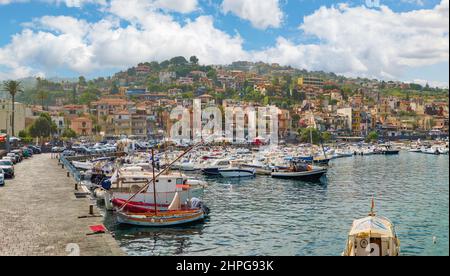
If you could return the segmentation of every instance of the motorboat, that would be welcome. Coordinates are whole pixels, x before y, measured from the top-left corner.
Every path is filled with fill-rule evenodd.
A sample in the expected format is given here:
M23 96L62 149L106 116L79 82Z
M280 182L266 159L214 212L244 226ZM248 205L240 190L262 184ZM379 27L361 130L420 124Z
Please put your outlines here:
M438 148L432 147L428 148L423 148L422 147L421 152L425 154L436 155L440 155L441 153Z
M220 172L219 171L220 169L224 169L230 167L231 163L231 161L227 159L218 159L220 160L215 160L211 163L206 165L202 168L202 172L204 175L213 176L220 176Z
M228 167L230 168L219 169L219 173L222 177L227 178L238 178L255 177L256 175L256 170L251 168L245 168L241 166L239 167Z
M76 169L81 170L87 171L88 170L92 170L94 168L94 164L92 162L88 161L83 162L77 161L72 161L72 164Z
M280 170L275 170L271 173L272 178L288 179L302 180L309 181L320 181L321 177L326 174L328 169L323 167L315 167L306 163L297 161L292 161L290 167L286 169Z

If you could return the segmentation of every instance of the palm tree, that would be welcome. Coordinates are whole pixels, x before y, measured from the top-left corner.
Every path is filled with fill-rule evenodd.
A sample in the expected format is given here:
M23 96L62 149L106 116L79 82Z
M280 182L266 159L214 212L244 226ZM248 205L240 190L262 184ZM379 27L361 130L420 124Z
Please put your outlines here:
M15 136L15 99L16 95L20 92L22 92L22 89L21 82L12 80L8 80L10 81L5 81L3 84L3 90L9 93L11 97L12 109L11 123L12 127L12 133L11 131L12 136Z

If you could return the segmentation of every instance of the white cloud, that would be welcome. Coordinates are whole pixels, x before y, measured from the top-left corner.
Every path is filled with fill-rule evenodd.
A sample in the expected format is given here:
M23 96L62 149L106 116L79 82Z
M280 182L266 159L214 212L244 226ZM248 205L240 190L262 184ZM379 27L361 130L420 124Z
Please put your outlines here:
M266 29L271 27L276 28L280 27L282 23L283 19L283 13L280 7L280 0L257 0L259 1L251 0L224 0L222 4L222 12L226 14L228 13L232 13L241 18L247 20L251 22L253 26L259 29Z
M436 88L434 87L445 88L449 89L449 83L447 82L436 81L432 81L420 79L415 79L411 81L408 81L408 83L412 83L419 84L423 86L427 85L427 84L431 87Z
M315 38L319 43L300 44L282 37L278 37L276 45L259 51L245 51L243 45L245 41L238 35L231 35L215 27L212 16L200 16L194 19L179 23L168 13L164 12L157 1L127 0L112 0L102 8L105 17L97 22L89 22L67 16L45 16L23 25L24 31L14 35L9 44L0 49L0 78L19 77L40 74L57 74L60 70L71 71L81 74L93 74L97 71L124 69L143 61L160 61L181 55L187 57L197 54L202 64L224 64L239 60L275 62L311 70L323 70L351 76L363 76L381 78L400 78L405 70L449 61L449 0L444 0L434 8L401 13L396 13L386 7L379 9L371 9L341 5L337 7L322 7L304 18L304 22L299 28L308 36ZM178 12L193 10L197 5L178 7Z
M152 8L183 13L189 13L194 11L198 9L198 0L139 0L140 4L144 6L151 6ZM114 2L114 0L37 0L46 3L60 5L62 4L68 6L66 7L81 8L87 4L95 4L104 7L108 5L108 2ZM29 2L32 0L0 0L0 5L5 5L13 3L22 3Z
M349 7L345 4L330 8L322 7L312 14L304 18L304 23L299 27L305 34L319 39L321 43L306 45L302 44L298 45L283 38L279 38L276 46L261 52L255 53L255 57L267 61L293 65L314 70L325 70L347 75L389 78L399 77L408 68L430 65L440 62L449 61L449 17L448 0L444 0L433 9L412 11L403 13L396 13L384 6L379 9L370 9L363 7Z
M40 0L38 1L54 4L64 4L68 7L74 7L79 8L86 4L93 4L106 5L106 0ZM30 2L30 0L0 0L0 5L4 5L14 3L19 3Z
M170 11L174 11L182 13L189 13L194 11L198 9L198 0L156 0L155 2L155 6L160 7L158 8L165 9Z
M209 16L201 16L192 21L185 22L183 25L177 22L169 15L160 12L159 7L148 1L132 0L113 0L108 8L108 14L102 21L91 23L66 16L44 16L22 26L26 27L21 33L14 35L11 43L0 49L0 65L8 68L12 76L19 76L13 71L25 66L29 74L44 72L57 72L62 69L70 70L82 74L86 74L101 70L124 68L143 61L162 60L171 58L178 55L188 56L197 55L203 63L226 63L236 59L247 58L246 54L242 47L243 40L237 35L231 36L215 28L213 24L213 18ZM119 20L124 20L131 24L125 27L120 27Z

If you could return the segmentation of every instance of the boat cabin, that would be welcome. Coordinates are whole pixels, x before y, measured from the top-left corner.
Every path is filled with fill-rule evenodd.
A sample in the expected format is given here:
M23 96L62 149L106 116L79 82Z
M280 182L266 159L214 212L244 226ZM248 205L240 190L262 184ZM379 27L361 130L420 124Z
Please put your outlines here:
M374 216L370 216L356 221L354 221L348 239L346 248L343 255L346 256L398 256L400 249L400 243L397 237L393 224L386 218Z

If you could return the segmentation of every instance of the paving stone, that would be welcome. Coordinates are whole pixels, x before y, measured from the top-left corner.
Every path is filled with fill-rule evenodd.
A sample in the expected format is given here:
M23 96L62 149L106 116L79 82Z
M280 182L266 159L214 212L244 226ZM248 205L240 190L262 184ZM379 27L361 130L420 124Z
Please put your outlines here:
M12 180L7 180L5 187L0 187L0 256L69 256L68 245L75 244L79 249L80 255L84 256L125 255L111 235L107 234L94 238L85 235L90 232L89 225L103 224L103 218L78 219L79 216L87 215L90 202L86 199L75 199L73 190L74 186L73 179L67 178L66 171L58 167L58 161L50 158L50 154L43 154L34 156L15 166L16 178Z

